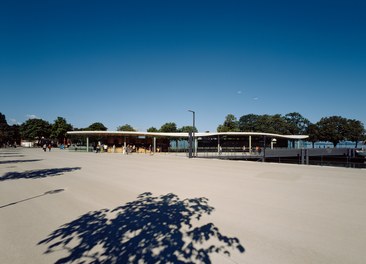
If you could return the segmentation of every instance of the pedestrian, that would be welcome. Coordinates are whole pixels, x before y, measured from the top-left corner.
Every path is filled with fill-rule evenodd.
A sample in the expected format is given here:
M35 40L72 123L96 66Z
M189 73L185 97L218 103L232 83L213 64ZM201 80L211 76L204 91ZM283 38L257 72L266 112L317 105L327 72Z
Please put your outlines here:
M51 145L52 144L48 144L48 148L50 152L52 147Z
M45 142L43 145L43 149L45 153L46 152L47 146Z

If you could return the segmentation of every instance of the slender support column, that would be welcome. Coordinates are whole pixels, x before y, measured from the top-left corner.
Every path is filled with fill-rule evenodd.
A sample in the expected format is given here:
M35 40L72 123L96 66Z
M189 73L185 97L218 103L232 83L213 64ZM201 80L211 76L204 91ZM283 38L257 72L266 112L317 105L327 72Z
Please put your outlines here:
M249 136L249 152L251 155L252 151L252 138L253 137Z
M156 153L156 137L154 137L153 140L153 152Z
M124 147L126 148L127 147L126 136L124 138Z
M189 139L188 137L189 143L189 152L188 155L189 153L189 158L192 158L192 132L189 132Z
M266 154L266 136L263 136L263 157L262 161L265 162Z
M198 139L196 138L194 138L194 156L197 157L198 142Z
M86 137L86 152L89 152L89 137Z
M217 150L219 156L221 151L220 152L221 148L220 143L220 137L218 134L218 143L217 147L218 145Z

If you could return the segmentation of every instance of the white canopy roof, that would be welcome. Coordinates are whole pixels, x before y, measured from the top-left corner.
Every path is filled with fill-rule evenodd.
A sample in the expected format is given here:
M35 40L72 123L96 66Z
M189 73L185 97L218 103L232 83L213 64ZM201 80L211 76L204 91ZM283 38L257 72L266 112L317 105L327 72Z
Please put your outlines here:
M104 136L140 136L161 137L165 137L188 138L190 134L183 132L170 133L160 132L147 132L125 131L68 131L67 134L70 135L78 135L91 136L95 135ZM283 135L270 133L254 132L215 132L211 133L201 132L196 132L194 137L204 137L227 136L266 136L276 138L283 138L299 140L305 139L309 137L308 135Z

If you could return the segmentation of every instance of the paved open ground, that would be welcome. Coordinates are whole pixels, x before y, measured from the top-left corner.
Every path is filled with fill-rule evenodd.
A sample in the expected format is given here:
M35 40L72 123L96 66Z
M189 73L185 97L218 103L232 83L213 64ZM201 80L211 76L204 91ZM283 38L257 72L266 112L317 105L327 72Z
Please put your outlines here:
M128 155L114 154L77 153L54 149L50 152L44 152L40 149L17 149L0 149L0 263L145 263L193 262L198 263L301 263L366 263L366 169L356 169L200 159L189 159L179 156L161 154L152 156L143 154Z

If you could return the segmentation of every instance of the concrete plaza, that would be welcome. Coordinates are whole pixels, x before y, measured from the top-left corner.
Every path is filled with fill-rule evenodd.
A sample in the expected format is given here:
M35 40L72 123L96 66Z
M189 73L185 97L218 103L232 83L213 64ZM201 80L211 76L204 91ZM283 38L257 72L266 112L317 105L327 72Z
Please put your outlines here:
M312 263L366 263L366 169L355 169L223 160L194 159L162 153L156 155L142 154L123 155L119 153L85 153L54 149L50 152L44 152L40 149L0 149L0 263L8 264L26 263L167 263L176 261L202 263L277 263L281 264Z

